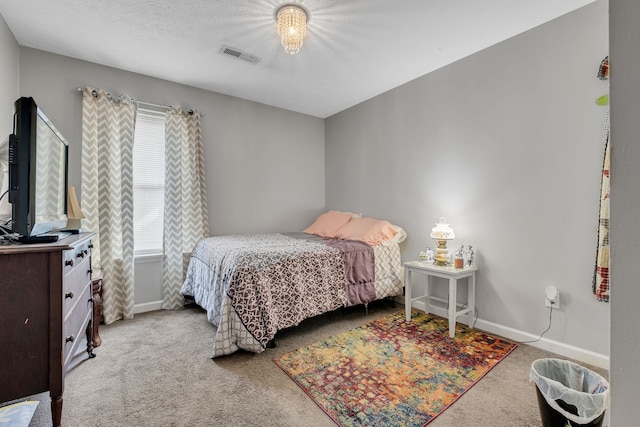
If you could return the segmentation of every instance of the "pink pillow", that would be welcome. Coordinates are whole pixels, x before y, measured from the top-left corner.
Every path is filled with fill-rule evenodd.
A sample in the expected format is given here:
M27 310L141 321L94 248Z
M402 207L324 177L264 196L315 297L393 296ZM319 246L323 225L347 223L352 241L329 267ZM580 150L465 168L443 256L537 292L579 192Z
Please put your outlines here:
M332 210L322 214L316 219L314 223L304 230L305 233L318 235L319 236L332 238L336 237L336 234L339 229L347 224L352 218L352 214Z
M394 238L398 232L396 228L388 221L371 218L353 218L337 232L336 237L343 239L358 240L363 241L371 245L377 245L383 242Z

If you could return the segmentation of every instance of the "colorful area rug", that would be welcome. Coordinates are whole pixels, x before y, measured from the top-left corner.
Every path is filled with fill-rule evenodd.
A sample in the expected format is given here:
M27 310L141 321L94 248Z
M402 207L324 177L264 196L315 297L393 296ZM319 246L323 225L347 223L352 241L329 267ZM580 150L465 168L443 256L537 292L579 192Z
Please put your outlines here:
M398 312L322 341L286 354L273 361L285 372L340 426L425 426L449 406L516 348L515 344L457 324L455 338L449 338L447 319L414 311L410 322L405 321L404 312Z

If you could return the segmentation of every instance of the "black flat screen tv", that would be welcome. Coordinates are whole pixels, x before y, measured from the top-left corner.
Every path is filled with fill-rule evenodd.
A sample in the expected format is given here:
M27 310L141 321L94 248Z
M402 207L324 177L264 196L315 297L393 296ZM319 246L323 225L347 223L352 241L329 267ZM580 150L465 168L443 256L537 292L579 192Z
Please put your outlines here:
M65 226L67 221L68 146L67 141L30 97L21 97L14 104L13 134L9 137L9 201L12 207L11 230L19 236L19 240L27 243L57 240L53 232ZM48 235L49 239L42 239L43 235Z

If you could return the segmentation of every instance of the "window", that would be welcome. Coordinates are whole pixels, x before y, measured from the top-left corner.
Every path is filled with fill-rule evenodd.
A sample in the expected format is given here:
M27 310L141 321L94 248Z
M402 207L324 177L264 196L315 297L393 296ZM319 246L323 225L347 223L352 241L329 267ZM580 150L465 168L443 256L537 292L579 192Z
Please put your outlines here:
M134 249L135 255L162 254L163 245L164 182L165 166L165 113L137 108L137 112L134 138L133 161L134 222Z

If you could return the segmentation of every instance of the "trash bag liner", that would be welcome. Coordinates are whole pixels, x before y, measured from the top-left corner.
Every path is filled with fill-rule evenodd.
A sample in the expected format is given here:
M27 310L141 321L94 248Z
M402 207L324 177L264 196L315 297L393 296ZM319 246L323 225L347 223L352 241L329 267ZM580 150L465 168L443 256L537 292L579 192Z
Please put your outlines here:
M549 358L535 360L531 365L530 380L535 383L549 406L569 420L579 424L588 424L600 416L609 407L609 382L600 375L575 363L565 360Z

